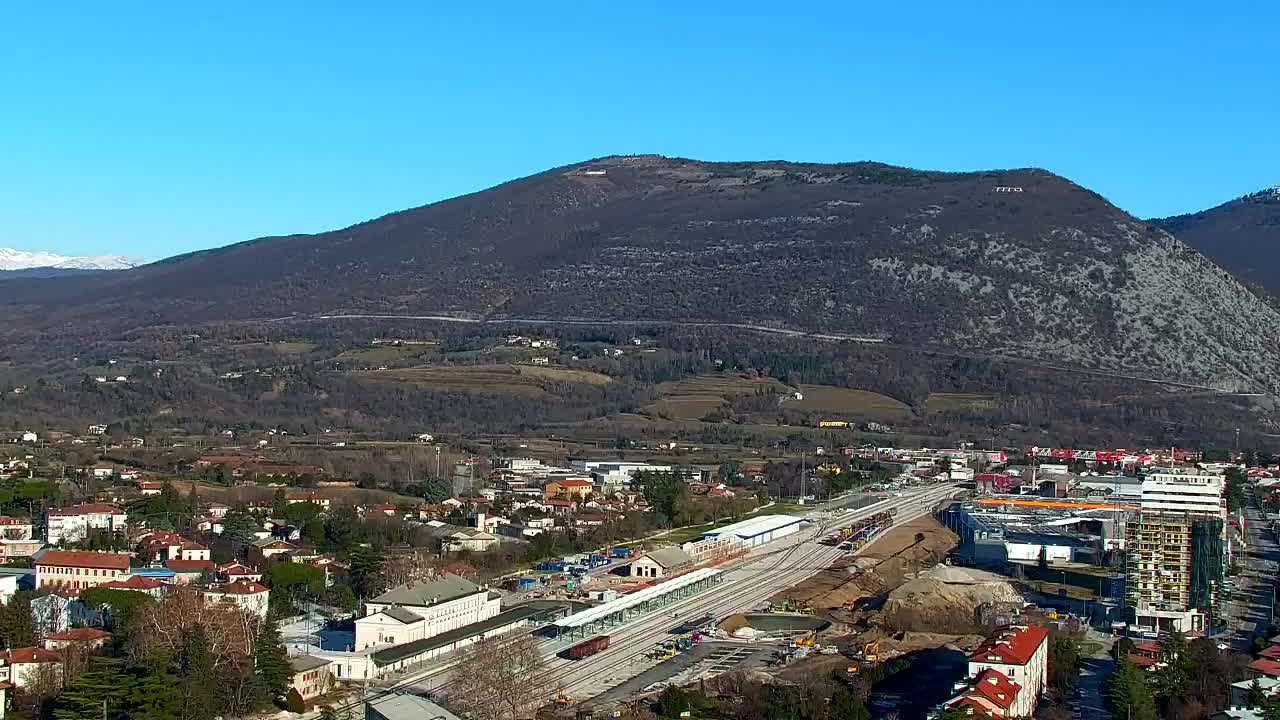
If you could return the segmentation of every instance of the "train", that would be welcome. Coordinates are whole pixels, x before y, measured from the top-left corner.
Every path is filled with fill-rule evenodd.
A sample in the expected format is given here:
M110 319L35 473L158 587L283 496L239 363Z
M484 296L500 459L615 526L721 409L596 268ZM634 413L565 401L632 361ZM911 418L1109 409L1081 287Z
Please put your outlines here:
M685 621L670 629L669 634L682 635L700 631L707 626L713 624L715 620L715 616L709 612L702 615Z
M600 635L572 646L563 651L562 655L567 659L576 660L584 659L607 649L610 643L610 636L606 635Z

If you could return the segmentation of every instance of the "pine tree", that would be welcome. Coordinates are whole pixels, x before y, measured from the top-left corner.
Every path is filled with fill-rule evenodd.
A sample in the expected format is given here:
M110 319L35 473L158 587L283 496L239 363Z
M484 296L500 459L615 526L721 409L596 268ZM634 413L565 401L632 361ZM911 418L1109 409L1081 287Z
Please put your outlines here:
M1156 715L1154 699L1145 679L1138 672L1132 663L1123 659L1117 662L1105 685L1103 694L1105 705L1114 718L1126 718L1126 720L1156 720Z
M35 636L31 603L31 594L26 591L21 591L14 594L10 599L7 605L0 607L0 638L6 646L11 648L32 646L35 642Z
M134 680L129 701L128 717L132 720L173 720L179 717L183 708L183 698L177 686L177 678L170 672L168 658L162 655L147 657L143 664L132 669Z
M870 713L865 705L852 690L846 687L839 687L831 697L828 712L828 720L870 720Z
M292 679L293 672L275 618L269 617L261 624L255 643L255 672L272 699L279 697L286 692Z
M195 625L185 639L179 664L179 690L181 697L180 720L209 720L219 714L216 689L217 678L214 671L214 662L203 625Z
M1247 703L1248 707L1253 708L1262 708L1267 702L1267 697L1257 678L1255 678L1250 685L1248 690Z
M377 594L380 590L383 581L382 576L382 557L371 548L363 546L358 546L350 554L350 582L354 591L359 598L366 599Z
M127 711L127 702L130 697L133 681L131 677L123 671L120 661L108 658L93 658L89 670L67 683L55 705L54 716L55 720L82 720L86 718L113 718L121 716Z

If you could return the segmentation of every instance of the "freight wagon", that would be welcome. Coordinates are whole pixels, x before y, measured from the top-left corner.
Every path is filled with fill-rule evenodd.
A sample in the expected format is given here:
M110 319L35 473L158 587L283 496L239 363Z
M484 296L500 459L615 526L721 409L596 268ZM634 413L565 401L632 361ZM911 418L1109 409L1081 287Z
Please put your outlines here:
M567 659L576 660L580 660L596 654L604 650L609 646L610 638L608 635L600 635L577 644L563 651L562 655Z

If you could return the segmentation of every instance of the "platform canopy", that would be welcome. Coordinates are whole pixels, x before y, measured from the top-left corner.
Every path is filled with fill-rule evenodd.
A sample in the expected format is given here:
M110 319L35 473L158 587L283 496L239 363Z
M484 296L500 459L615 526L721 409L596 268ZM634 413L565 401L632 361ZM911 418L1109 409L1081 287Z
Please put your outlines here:
M660 598L673 592L719 575L721 571L709 568L702 568L671 579L656 585L628 594L617 599L588 609L576 614L557 620L553 624L560 628L571 628L580 627L641 605L649 601Z

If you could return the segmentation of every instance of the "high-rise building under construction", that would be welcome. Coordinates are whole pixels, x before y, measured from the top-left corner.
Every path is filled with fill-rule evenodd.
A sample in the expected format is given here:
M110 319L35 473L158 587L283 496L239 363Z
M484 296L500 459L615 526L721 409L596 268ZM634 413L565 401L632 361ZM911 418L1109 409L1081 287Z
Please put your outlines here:
M1204 631L1213 625L1217 619L1219 594L1225 570L1225 509L1222 477L1191 468L1152 469L1142 483L1140 507L1137 516L1128 523L1126 535L1127 571L1126 594L1137 629L1151 631Z

